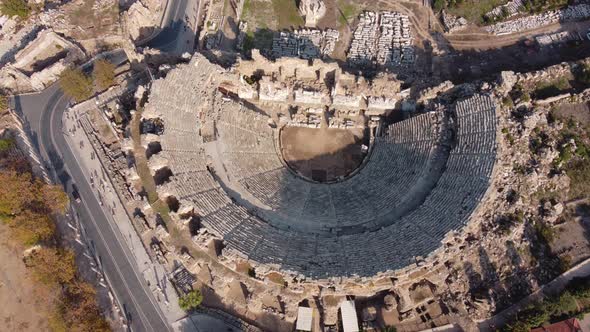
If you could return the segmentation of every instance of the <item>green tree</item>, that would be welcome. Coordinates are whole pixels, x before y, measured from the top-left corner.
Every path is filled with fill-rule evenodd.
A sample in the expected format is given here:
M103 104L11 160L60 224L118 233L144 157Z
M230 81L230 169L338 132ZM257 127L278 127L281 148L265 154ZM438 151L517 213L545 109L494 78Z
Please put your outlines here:
M553 229L548 225L541 221L539 221L535 223L534 227L538 237L542 240L548 245L553 241L555 237L555 233Z
M9 138L7 139L0 139L0 152L5 152L7 151L14 146L14 140Z
M22 19L26 19L30 14L31 10L26 0L3 0L0 5L0 13L10 17L17 16Z
M197 308L201 303L203 299L201 292L198 290L192 290L192 291L183 296L179 298L179 302L180 308L184 310L185 311L189 311Z
M433 4L433 7L435 12L438 12L445 8L446 2L445 0L435 0Z
M564 291L560 296L547 301L546 300L548 308L551 312L551 316L559 317L563 315L567 315L568 316L578 311L578 307L575 298L569 291Z
M578 69L575 73L575 76L576 80L582 83L587 85L590 84L590 64L584 63Z
M511 332L529 332L531 328L530 327L527 323L520 321L518 321L511 324L506 325L502 330L502 331Z
M73 98L76 102L80 102L90 98L93 94L93 88L92 79L82 72L82 70L75 68L68 68L61 74L60 79L60 85L64 93L71 98Z
M547 309L543 302L541 302L527 307L518 313L519 321L524 322L530 327L535 327L539 326L550 319L550 314Z
M571 280L568 285L567 288L576 298L581 299L585 299L590 298L590 278L586 277L576 277Z
M97 89L101 91L107 89L115 83L115 65L108 61L103 59L101 59L94 62L93 74L94 84Z

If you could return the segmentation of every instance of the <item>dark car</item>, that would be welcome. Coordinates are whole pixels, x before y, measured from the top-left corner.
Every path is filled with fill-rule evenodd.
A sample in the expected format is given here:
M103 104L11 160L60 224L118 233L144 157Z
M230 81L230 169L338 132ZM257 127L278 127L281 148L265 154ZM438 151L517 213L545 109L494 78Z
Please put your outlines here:
M77 203L79 203L81 202L81 198L77 187L74 183L72 186L72 196Z

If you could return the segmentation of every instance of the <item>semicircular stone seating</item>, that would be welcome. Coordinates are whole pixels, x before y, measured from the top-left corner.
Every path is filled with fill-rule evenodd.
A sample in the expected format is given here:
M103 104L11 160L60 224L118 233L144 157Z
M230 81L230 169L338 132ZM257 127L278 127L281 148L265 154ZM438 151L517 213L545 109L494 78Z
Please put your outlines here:
M280 268L314 278L345 276L371 276L381 272L405 267L417 256L426 256L438 248L446 233L463 227L487 191L496 158L496 107L492 98L485 95L476 95L453 105L454 144L444 148L443 133L449 128L448 117L441 112L426 113L391 125L386 135L376 138L367 162L356 174L341 182L329 184L313 183L299 177L284 165L277 147L277 130L269 127L267 117L233 102L199 91L199 77L187 82L178 71L172 70L165 80L154 81L146 112L163 118L165 130L160 138L162 149L159 155L167 160L174 176L158 190L178 199L182 207L194 208L206 228L224 240L226 249L262 264L274 264ZM240 205L208 171L203 141L200 135L200 121L194 106L210 102L211 109L220 110L214 114L217 148L227 173L252 200L250 209ZM185 100L180 104L170 99L171 95ZM202 69L198 74L205 76L210 73Z

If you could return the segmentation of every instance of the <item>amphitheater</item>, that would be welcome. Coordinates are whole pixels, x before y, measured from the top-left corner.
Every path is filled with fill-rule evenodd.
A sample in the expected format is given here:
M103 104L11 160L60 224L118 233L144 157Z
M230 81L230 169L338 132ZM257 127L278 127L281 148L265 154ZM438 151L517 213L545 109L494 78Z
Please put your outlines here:
M165 78L154 81L143 114L144 119L162 119L164 124L163 133L156 138L162 150L150 157L149 164L154 172L165 167L171 175L157 187L159 195L178 202L177 216L195 215L206 230L224 241L224 252L313 279L354 276L372 276L381 272L400 269L416 261L416 257L427 257L441 247L441 242L450 231L462 230L488 189L496 158L496 106L492 96L475 95L443 107L439 111L424 113L387 126L373 139L366 157L356 170L341 180L329 183L315 182L300 176L282 160L278 137L282 126L268 125L274 122L267 114L223 94L217 88L222 82L236 80L236 75L208 62L197 54L190 62L170 71Z

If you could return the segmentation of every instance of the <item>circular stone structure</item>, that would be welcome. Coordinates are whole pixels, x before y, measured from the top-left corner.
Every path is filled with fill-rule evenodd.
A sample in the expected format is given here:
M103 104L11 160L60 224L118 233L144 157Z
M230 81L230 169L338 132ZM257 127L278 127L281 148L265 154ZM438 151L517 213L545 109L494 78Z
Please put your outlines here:
M476 95L456 103L444 111L421 114L391 125L383 130L384 134L375 138L370 153L356 173L337 183L321 183L308 181L295 174L286 165L280 153L278 130L270 127L269 117L223 95L216 87L236 77L196 55L190 63L169 72L166 78L154 81L143 117L163 119L165 132L159 137L162 151L149 158L150 165L164 165L172 171L171 179L157 189L162 198L173 197L180 203L179 214L192 213L200 218L201 225L224 241L225 250L257 262L314 278L349 276L372 276L380 272L395 270L415 262L415 257L426 257L436 251L447 233L459 230L465 225L487 191L496 158L496 104L490 96ZM214 137L202 136L204 132L214 133Z
M285 126L280 130L279 139L281 154L287 165L291 169L297 174L308 180L323 183L331 183L345 178L355 171L361 164L365 155L362 150L363 142L363 129L357 129L307 128L305 127Z

